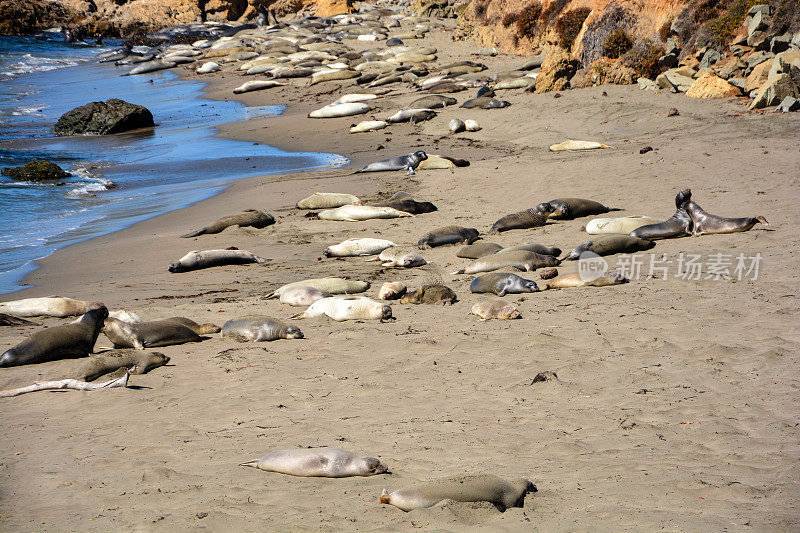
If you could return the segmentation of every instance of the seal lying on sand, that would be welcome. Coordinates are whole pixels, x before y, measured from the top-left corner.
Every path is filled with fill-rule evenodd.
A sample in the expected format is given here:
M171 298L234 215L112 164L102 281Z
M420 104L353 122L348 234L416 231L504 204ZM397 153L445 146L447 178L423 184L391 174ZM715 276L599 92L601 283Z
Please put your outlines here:
M692 219L688 212L684 209L683 205L691 196L691 191L687 189L677 193L675 201L677 210L670 218L665 221L660 223L648 224L635 229L628 234L631 236L651 240L682 237L692 234L693 224Z
M175 263L171 263L168 268L169 272L178 273L224 265L235 265L253 263L264 263L270 260L257 256L248 251L240 250L214 249L215 250L193 251L189 252Z
M331 295L309 286L295 286L281 292L280 297L280 302L293 306L304 307L308 307L316 301L324 297L328 297Z
M568 253L565 259L572 260L576 260L580 259L581 254L585 252L592 252L600 256L611 255L621 253L632 253L647 250L655 246L653 241L625 235L604 235L583 243Z
M536 243L530 243L530 242L502 249L505 251L510 251L521 250L533 252L543 255L549 255L557 257L562 253L561 249L556 247L550 247Z
M77 321L65 325L51 327L35 332L26 340L8 350L0 356L0 367L15 366L49 361L66 358L85 357L92 353L98 336L108 315L108 310L104 307L88 311Z
M452 273L453 275L464 274L474 274L484 272L489 272L503 268L511 267L523 271L531 271L543 267L559 266L560 262L559 259L553 256L540 254L523 250L516 250L510 251L502 250L497 253L482 257L474 261L465 267Z
M420 254L415 251L404 248L387 248L380 253L377 257L367 259L367 261L383 261L381 266L386 267L394 267L409 268L422 266L428 263Z
M524 229L541 226L545 225L550 215L554 210L554 206L549 203L542 203L533 208L507 215L501 218L494 223L491 229L491 233L503 232L513 229Z
M364 297L332 297L321 299L312 304L305 312L289 317L293 319L312 318L326 315L336 321L375 319L385 320L392 319L392 311L389 305Z
M657 220L647 216L625 216L627 217L607 218L597 218L590 220L586 225L585 230L589 235L608 234L629 234L636 229L642 226L656 224Z
M549 150L553 152L581 150L588 150L609 148L609 146L593 141L573 140L569 139L561 143L550 145Z
M717 216L707 212L691 200L691 191L686 188L686 198L682 206L691 216L693 224L693 235L697 236L705 234L719 234L741 232L747 231L759 222L767 225L769 224L763 216L738 218L729 218Z
M205 234L216 234L231 226L248 227L253 227L259 229L266 227L275 223L275 220L273 216L254 209L246 209L240 213L223 217L213 222L207 226L199 230L191 232L181 236L183 238L190 238Z
M386 473L389 468L379 460L372 457L361 457L348 451L336 448L322 447L321 448L278 450L270 453L255 461L239 464L243 466L257 468L261 470L306 477L326 477L337 478L355 476L368 476Z
M318 212L318 218L323 220L340 221L348 221L352 222L363 221L373 219L387 219L403 217L409 217L415 215L388 207L365 206L348 205L333 209L329 209Z
M497 298L480 301L472 306L470 313L479 316L482 320L499 319L518 319L522 317L520 311L513 303Z
M599 287L623 284L630 281L621 274L614 274L607 276L602 276L589 280L585 280L577 273L562 274L549 279L543 282L542 290L567 288L591 286L592 287Z
M294 326L290 326L276 319L266 316L253 316L242 319L230 320L223 325L221 333L223 337L228 337L240 342L257 341L270 341L278 339L303 339L303 334L300 329Z
M368 238L360 239L348 239L336 245L326 247L322 254L326 257L349 257L378 254L388 248L397 246L394 242L382 239Z
M144 374L155 368L166 365L171 359L162 353L131 349L120 349L118 350L110 350L97 355L91 356L87 362L83 364L76 374L75 379L86 381L93 381L105 375L124 368L131 374Z
M275 298L283 296L285 292L300 286L312 287L322 292L333 295L340 294L354 294L366 291L370 286L369 282L332 277L316 278L291 283L284 285L277 289L266 294L265 298Z
M539 289L536 283L532 280L525 279L515 274L507 273L489 273L478 277L473 280L470 285L470 291L473 293L494 293L501 297L507 294L514 294L538 292Z
M497 109L508 107L511 102L498 100L494 98L486 96L480 96L466 101L458 107L465 108Z
M421 150L412 154L400 156L383 160L369 164L354 173L376 172L381 171L408 170L411 173L416 169L420 162L427 159L427 154Z
M462 243L471 244L480 238L478 230L474 228L469 228L458 226L447 226L435 230L426 234L420 238L417 245L420 249L424 249L428 247L435 247L452 244Z
M453 305L458 299L454 291L448 287L440 284L428 284L423 286L419 289L414 291L408 292L400 298L400 303L405 304L446 304Z
M153 347L175 345L190 342L199 342L204 339L191 327L180 320L167 319L134 323L129 323L113 318L106 318L103 331L116 348L135 348L141 350L147 347Z
M26 319L4 313L0 313L0 326L17 326L38 325L42 325L35 322L27 320Z
M546 203L551 205L553 209L549 216L553 219L573 219L585 216L601 214L620 209L610 208L596 201L578 198L558 198Z
M406 285L400 282L386 282L380 287L378 294L378 299L385 300L393 300L401 298L407 291Z
M381 207L390 207L398 210L416 215L417 214L427 213L437 211L437 207L432 202L420 202L415 200L407 193L400 191L385 201L376 203L375 205Z
M502 511L508 508L523 506L525 495L530 492L537 492L536 486L525 477L516 478L508 481L490 474L462 475L426 481L389 493L384 489L380 498L380 503L393 505L404 511L430 507L444 500L451 500L461 502L488 502L493 504Z
M462 247L456 254L456 256L461 258L476 259L493 254L503 249L503 247L495 243L483 241Z
M296 203L296 207L303 209L327 209L340 207L346 205L361 205L361 201L356 196L342 193L315 193L310 196Z
M0 312L7 313L14 316L19 317L48 316L61 318L65 317L82 315L92 310L104 307L103 303L97 302L90 302L57 296L37 298L30 298L0 303Z

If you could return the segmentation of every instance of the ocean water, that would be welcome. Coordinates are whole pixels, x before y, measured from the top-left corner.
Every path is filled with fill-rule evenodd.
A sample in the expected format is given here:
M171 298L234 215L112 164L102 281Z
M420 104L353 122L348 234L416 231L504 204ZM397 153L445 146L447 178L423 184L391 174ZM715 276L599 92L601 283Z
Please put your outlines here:
M36 268L35 260L65 246L127 227L137 222L211 197L233 180L251 176L346 164L347 159L334 154L284 152L273 147L215 137L215 125L279 114L283 106L248 107L236 102L218 102L201 98L204 83L178 80L176 74L166 71L134 76L120 76L130 68L94 61L95 55L111 47L68 44L53 35L41 37L0 37L0 168L21 165L35 159L49 159L74 175L60 184L37 184L15 181L0 175L0 295L22 289L21 279ZM56 137L50 131L60 116L76 106L115 97L147 107L153 114L157 127L150 131L103 136Z

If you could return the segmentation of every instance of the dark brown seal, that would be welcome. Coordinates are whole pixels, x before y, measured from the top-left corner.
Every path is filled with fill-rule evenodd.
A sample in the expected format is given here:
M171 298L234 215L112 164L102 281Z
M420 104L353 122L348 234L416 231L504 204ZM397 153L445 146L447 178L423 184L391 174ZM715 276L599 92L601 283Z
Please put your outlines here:
M253 227L259 229L266 227L275 223L275 219L272 215L253 209L246 209L240 213L223 217L215 221L199 230L191 232L181 236L183 238L187 238L194 237L205 234L216 234L231 226L248 227Z
M503 232L514 229L526 229L545 225L548 219L554 211L554 207L549 203L542 203L533 208L511 214L504 216L495 222L491 229L491 233Z
M423 286L419 289L414 291L408 292L400 299L400 303L423 304L449 304L451 305L457 301L457 296L449 287L439 284L429 284Z

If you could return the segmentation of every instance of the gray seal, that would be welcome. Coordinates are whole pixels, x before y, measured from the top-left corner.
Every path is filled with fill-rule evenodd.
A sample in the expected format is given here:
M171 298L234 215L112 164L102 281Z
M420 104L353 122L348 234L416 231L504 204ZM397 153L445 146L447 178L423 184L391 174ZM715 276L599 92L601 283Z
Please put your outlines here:
M435 230L422 236L417 243L420 249L445 245L461 243L471 244L480 238L478 230L474 228L469 228L458 226L447 226Z
M363 168L353 173L375 172L382 171L406 170L412 173L422 161L426 160L428 157L424 151L420 150L412 154L391 158L368 164Z
M629 236L652 240L682 237L692 234L693 226L692 218L682 205L691 197L691 192L688 188L677 194L675 201L677 210L670 218L661 223L644 225L630 232Z
M549 255L557 257L561 255L562 251L559 247L550 247L536 243L524 243L519 245L506 248L502 251L512 251L521 250L534 252L543 255Z
M229 337L239 342L258 341L270 341L278 339L303 339L303 334L299 328L295 326L290 326L278 320L268 316L253 316L242 319L228 321L223 325L221 333L223 337Z
M244 463L238 465L256 468L261 470L306 477L323 477L338 478L354 476L368 476L386 473L389 468L375 457L361 457L351 452L342 449L326 447L320 448L277 450L266 455L257 460Z
M76 321L65 325L51 327L35 332L26 340L8 350L0 356L0 367L15 366L49 361L67 358L86 357L92 352L98 336L108 315L108 310L104 306L88 312Z
M510 102L498 100L494 98L486 96L480 96L466 101L459 107L466 108L497 109L511 106Z
M192 251L189 252L175 263L171 263L168 268L169 272L178 273L218 266L229 265L236 265L252 263L264 263L270 260L255 255L248 251L235 249L231 250L225 249L214 249L216 250Z
M175 345L190 342L199 342L203 340L201 336L188 326L179 322L168 319L134 323L130 323L107 317L103 331L116 348L135 348L141 350L148 347L153 347Z
M687 188L688 197L681 206L690 214L693 224L693 235L734 233L747 231L753 227L757 223L769 224L763 216L736 218L729 218L723 217L706 212L701 207L691 200L691 191Z
M435 109L453 105L457 103L457 99L451 97L440 95L429 95L417 99L410 103L405 109Z
M507 215L501 218L494 223L491 229L491 233L503 232L513 229L526 229L545 225L548 219L555 208L551 203L542 203L533 208Z
M514 294L538 292L539 288L535 282L510 273L490 273L478 277L473 280L470 285L470 291L473 293L493 293L503 297L506 294Z
M437 211L438 209L432 202L420 202L413 199L408 193L402 192L398 192L387 200L383 202L379 202L373 205L381 207L390 207L400 211L410 213L415 215Z
M120 349L118 350L110 350L97 355L91 356L87 362L83 364L77 373L75 379L86 381L94 381L100 377L123 368L130 374L144 374L155 368L166 365L171 359L162 353L131 349Z
M579 260L582 253L591 252L601 256L618 254L619 253L632 253L647 250L655 246L655 242L649 240L627 235L604 235L583 243L568 253L565 259L572 260Z
M216 234L231 226L248 227L253 227L259 229L266 227L275 223L275 219L272 215L253 209L247 209L238 214L226 216L219 219L199 230L191 232L181 236L183 238L190 238L205 234Z
M596 201L578 198L558 198L546 203L553 205L553 210L549 217L553 219L572 219L592 215L602 214L612 211L617 211L620 209L610 208Z
M464 268L451 273L454 275L463 274L473 274L498 270L502 268L512 268L523 271L532 271L544 267L558 266L561 263L559 259L550 255L544 255L524 250L502 250L498 252L475 260Z
M456 254L456 256L461 258L476 259L499 252L503 247L495 243L483 241L462 247Z

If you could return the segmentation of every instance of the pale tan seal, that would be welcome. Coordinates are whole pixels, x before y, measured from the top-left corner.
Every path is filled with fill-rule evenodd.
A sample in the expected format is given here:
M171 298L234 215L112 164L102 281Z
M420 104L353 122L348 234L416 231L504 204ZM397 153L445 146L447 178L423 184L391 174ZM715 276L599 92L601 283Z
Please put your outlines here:
M329 294L321 291L313 287L303 285L291 287L280 293L280 302L293 306L303 307L307 307L322 298L331 296Z
M340 193L315 193L308 197L297 202L296 207L303 209L326 209L335 208L347 205L361 205L361 201L355 195Z
M62 318L65 317L82 315L92 310L104 307L103 303L83 301L65 297L55 296L35 298L28 298L0 303L0 311L17 317L49 316Z
M331 297L321 299L315 302L304 312L290 317L291 319L312 318L326 315L336 321L378 319L382 321L393 319L391 306L365 297Z
M77 321L64 325L50 327L33 333L29 338L3 353L0 357L0 367L14 366L37 363L66 358L85 357L92 353L98 336L109 311L104 307L88 311Z
M499 319L518 319L522 317L520 312L516 305L499 298L492 298L494 299L480 301L472 306L470 313L479 316L482 320Z
M408 292L400 298L400 303L405 304L436 304L453 305L457 300L457 296L453 290L446 286L439 284L427 284L416 290Z
M623 284L630 281L621 274L615 274L607 276L602 276L592 279L584 279L577 273L570 273L566 274L558 275L543 282L541 290L591 286L592 287L599 287Z
M380 498L380 503L392 505L404 511L409 511L433 506L443 500L451 500L459 502L490 502L503 511L510 507L523 507L525 495L530 492L537 492L537 487L524 476L507 481L497 476L489 474L479 475L462 475L426 481L389 493L384 489Z
M213 249L215 250L193 251L189 252L176 262L169 265L168 270L173 273L178 273L218 266L268 262L270 260L255 255L248 251L243 250Z
M240 464L242 466L257 468L262 470L303 477L323 477L338 478L356 476L368 476L386 473L389 468L378 459L371 457L361 457L351 452L342 449L327 447L320 448L277 450L266 455L257 460Z
M274 298L281 297L284 292L296 287L302 286L311 287L323 292L331 295L344 294L357 294L365 291L370 288L370 283L361 281L334 277L327 277L325 278L313 278L291 283L284 285L273 291L268 292L265 296L267 298Z
M378 294L378 298L382 300L393 300L401 298L406 293L407 289L406 285L400 282L385 282L380 288Z

